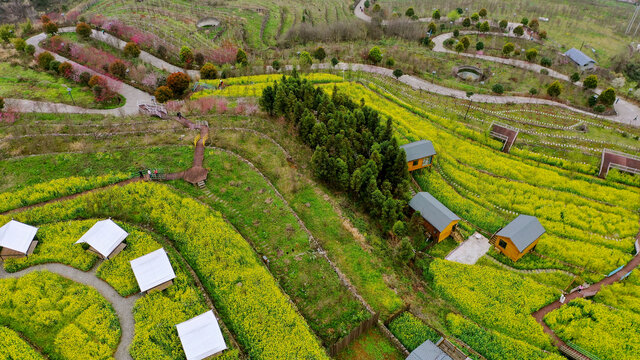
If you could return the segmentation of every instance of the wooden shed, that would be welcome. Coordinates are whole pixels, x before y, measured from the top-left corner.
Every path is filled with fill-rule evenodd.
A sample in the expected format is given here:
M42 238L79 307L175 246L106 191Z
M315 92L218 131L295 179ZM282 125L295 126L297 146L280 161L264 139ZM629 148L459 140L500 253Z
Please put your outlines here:
M543 235L546 231L537 218L533 216L525 215L520 215L492 237L491 241L501 253L508 257L515 262L528 252L535 248L541 235Z
M427 167L431 166L433 162L433 158L436 154L433 144L428 140L419 140L421 141L414 142L404 145L400 146L405 152L409 171L413 171Z
M419 211L423 219L423 224L437 242L441 241L448 237L454 229L460 218L441 203L430 194L426 192L421 192L416 194L409 203L410 208L414 211Z
M13 220L0 227L0 260L4 260L10 258L20 258L32 254L38 242L35 239L38 228Z

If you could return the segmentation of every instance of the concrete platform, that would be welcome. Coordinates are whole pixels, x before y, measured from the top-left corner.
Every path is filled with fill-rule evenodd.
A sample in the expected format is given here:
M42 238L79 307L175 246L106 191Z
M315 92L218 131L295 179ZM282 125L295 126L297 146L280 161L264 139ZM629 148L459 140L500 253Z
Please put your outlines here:
M476 232L465 241L447 255L445 259L448 260L464 264L474 264L492 247L488 239L482 235Z

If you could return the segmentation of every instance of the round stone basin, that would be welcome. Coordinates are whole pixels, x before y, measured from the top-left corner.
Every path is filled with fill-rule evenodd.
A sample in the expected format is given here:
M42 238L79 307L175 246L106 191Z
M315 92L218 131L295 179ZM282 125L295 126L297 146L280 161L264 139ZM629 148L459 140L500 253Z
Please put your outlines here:
M462 70L464 71L458 71L457 76L466 81L477 81L482 77L478 74L472 71L466 70Z

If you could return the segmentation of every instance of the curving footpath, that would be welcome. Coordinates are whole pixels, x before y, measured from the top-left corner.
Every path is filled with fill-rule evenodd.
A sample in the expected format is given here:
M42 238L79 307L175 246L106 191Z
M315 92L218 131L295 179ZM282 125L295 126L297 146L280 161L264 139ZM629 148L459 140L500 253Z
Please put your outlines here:
M411 75L404 75L396 80L417 90L422 90L441 95L483 103L506 104L532 104L556 106L578 113L593 117L640 127L640 122L632 120L640 115L639 107L621 98L614 106L617 114L610 116L597 115L562 103L546 99L518 96L501 96L481 94L475 94L468 98L465 91L450 88L435 84ZM106 77L111 85L128 100L126 105L122 108L106 110L86 109L69 105L13 99L5 99L8 105L20 112L48 112L105 114L119 116L138 114L137 102L151 102L151 95L115 79ZM330 64L313 64L311 69L360 71L384 76L396 79L391 69L366 64L352 63L339 63L334 67ZM538 72L544 67L519 60L471 54L460 54L466 56L511 65ZM142 60L158 68L170 71L183 71L185 70L143 51L140 56ZM112 35L93 30L92 37L98 40L122 49L126 43ZM443 47L444 41L453 35L449 33L440 35L434 38L435 46L433 51L448 52L453 52ZM36 53L44 51L37 45L46 38L46 34L42 33L28 39L27 43L36 46ZM57 61L67 61L79 68L94 74L94 71L54 53ZM363 0L354 10L356 16L365 21L371 21L370 17L360 10ZM566 75L548 69L550 76L563 80L569 80ZM189 76L193 78L199 78L199 70L187 70ZM58 32L75 32L75 27L64 27ZM284 68L290 71L293 66L289 65ZM274 71L271 67L267 66L267 71ZM509 34L497 34L505 36L514 36ZM477 33L472 31L462 33ZM602 90L596 88L596 93Z
M131 360L128 350L134 336L134 320L132 311L135 301L142 295L138 294L125 298L121 297L112 287L102 280L96 277L95 273L97 266L87 273L76 269L69 266L56 263L52 263L33 266L23 270L13 273L7 273L2 265L0 268L0 279L17 278L32 272L42 270L46 270L71 280L88 286L93 288L101 294L113 307L118 317L121 329L121 338L114 356L116 360Z

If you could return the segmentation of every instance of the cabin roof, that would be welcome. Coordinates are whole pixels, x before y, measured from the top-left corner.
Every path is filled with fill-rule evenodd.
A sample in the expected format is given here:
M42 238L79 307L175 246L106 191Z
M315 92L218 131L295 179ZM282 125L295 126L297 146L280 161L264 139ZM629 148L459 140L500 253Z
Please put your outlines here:
M25 254L26 254L38 230L38 228L13 220L0 227L0 246Z
M173 279L176 277L167 254L163 248L162 248L130 261L131 267L137 282L141 291L146 291Z
M128 233L121 228L110 219L95 222L95 224L75 243L86 243L88 244L105 258L109 256L128 235Z
M451 360L453 359L432 342L429 340L427 340L410 353L406 360Z
M427 140L419 140L421 141L414 142L404 145L400 146L400 148L404 149L406 154L406 161L408 162L434 155L436 154L434 147L431 141Z
M510 239L521 253L523 251L537 239L547 231L544 228L536 217L527 215L519 215L519 216L499 231L496 235Z
M584 66L590 63L596 64L596 61L592 59L581 51L575 48L572 48L567 51L564 55L568 57L573 61L580 66Z
M200 360L227 349L225 341L216 318L212 311L210 310L206 312L182 323L176 325L178 334L184 350L187 360Z
M430 194L426 192L421 192L416 194L409 203L409 206L416 211L420 211L421 216L439 231L443 231L452 221L460 220L460 218Z

